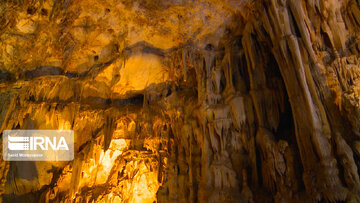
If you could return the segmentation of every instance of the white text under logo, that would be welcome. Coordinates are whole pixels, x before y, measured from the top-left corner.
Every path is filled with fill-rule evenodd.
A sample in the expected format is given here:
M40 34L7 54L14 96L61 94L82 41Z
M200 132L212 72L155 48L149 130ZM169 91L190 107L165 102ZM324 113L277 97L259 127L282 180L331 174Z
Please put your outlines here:
M5 130L3 133L3 159L6 161L68 161L73 160L74 154L74 132L71 130Z

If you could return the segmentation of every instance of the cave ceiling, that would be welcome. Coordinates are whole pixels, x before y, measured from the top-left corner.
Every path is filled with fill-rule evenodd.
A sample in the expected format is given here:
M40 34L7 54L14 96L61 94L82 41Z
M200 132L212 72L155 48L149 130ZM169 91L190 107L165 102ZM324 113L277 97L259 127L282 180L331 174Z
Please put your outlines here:
M360 202L360 79L360 2L354 0L113 0L0 0L0 132L13 129L74 130L74 160L67 161L0 161L0 202L316 202Z

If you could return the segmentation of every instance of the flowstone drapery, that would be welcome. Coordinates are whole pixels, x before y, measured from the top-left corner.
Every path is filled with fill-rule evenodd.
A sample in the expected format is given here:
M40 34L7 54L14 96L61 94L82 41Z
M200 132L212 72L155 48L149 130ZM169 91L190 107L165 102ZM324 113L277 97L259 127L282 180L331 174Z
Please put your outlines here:
M0 192L3 202L21 201L42 202L96 202L100 201L129 202L297 202L337 201L360 202L360 182L359 178L360 156L359 58L360 2L355 0L263 0L217 1L213 0L185 1L110 0L104 1L87 0L27 1L0 1L1 16L0 21L0 130L11 129L72 129L75 133L75 160L70 162L0 162Z

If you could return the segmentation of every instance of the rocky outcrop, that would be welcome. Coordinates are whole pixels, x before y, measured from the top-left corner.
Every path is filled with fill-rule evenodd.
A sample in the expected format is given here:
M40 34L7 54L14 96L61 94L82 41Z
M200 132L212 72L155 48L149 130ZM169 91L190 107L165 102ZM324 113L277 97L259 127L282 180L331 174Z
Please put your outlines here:
M328 0L194 1L81 1L52 1L4 1L0 3L3 15L0 19L0 37L2 44L0 48L0 131L7 129L71 129L75 131L75 160L70 162L0 162L0 193L4 202L20 201L45 202L244 202L338 202L360 202L359 168L360 164L360 115L358 87L360 3L354 0L338 1Z

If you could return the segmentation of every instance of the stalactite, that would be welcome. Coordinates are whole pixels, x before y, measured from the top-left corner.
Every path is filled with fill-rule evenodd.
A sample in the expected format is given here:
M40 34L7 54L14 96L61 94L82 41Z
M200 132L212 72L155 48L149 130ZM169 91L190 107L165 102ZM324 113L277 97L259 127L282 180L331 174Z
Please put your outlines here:
M0 19L0 116L0 129L72 129L75 133L75 160L67 163L33 163L38 174L32 183L19 176L17 166L0 161L0 193L4 202L25 201L58 202L63 201L90 202L276 202L359 201L360 185L359 171L360 161L359 56L360 5L358 1L310 0L212 1L139 1L105 2L79 1L59 1L23 2L21 7L17 2L6 1L0 2L4 14Z

